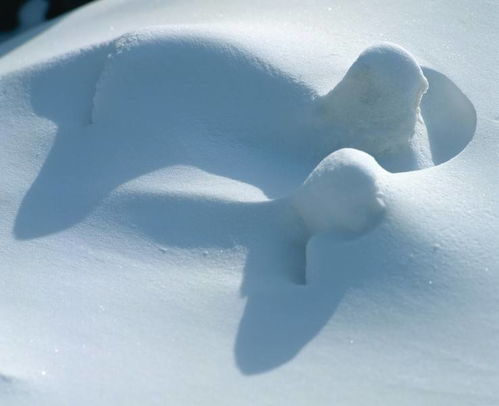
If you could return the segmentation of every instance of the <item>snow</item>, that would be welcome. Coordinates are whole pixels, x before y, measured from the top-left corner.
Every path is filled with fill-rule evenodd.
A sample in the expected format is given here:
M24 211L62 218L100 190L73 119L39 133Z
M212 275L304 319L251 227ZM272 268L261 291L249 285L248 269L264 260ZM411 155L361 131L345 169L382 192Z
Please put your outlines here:
M129 129L132 125L137 131L150 133L159 130L174 134L180 130L184 139L187 133L204 138L214 137L213 142L226 135L233 140L244 139L254 144L272 143L279 148L287 144L305 146L305 141L296 139L303 136L299 118L311 103L311 91L252 55L226 41L186 30L172 30L152 27L126 34L115 41L98 83L93 105L92 122L96 124L123 125ZM181 141L194 146L198 141Z
M496 77L499 8L494 2L373 0L296 2L178 1L101 0L54 22L42 24L0 45L0 324L0 403L8 405L209 404L481 405L499 403L499 327L497 318L499 277L498 94Z
M366 151L379 160L389 153L394 154L405 148L413 155L417 165L406 169L416 169L432 165L426 131L420 112L420 104L423 94L428 90L428 82L413 56L394 44L381 44L367 49L358 57L339 84L325 96L322 102L323 119L330 123L333 135L329 135L329 144L335 147L353 147ZM416 123L420 124L416 130Z
M378 178L383 176L381 168L371 156L358 150L352 149L342 149L333 153L320 162L296 193L295 204L308 229L313 233L336 231L349 234L361 233L374 224L379 216L384 210L384 204Z

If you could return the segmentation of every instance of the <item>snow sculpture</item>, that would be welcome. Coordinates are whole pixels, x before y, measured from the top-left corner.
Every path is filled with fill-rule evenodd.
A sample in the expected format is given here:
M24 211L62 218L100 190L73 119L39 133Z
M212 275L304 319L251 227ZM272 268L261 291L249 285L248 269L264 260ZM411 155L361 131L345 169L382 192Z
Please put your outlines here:
M386 155L410 152L416 162L416 168L404 168L404 170L433 166L425 125L420 112L420 104L422 97L428 88L428 82L416 61L409 53L399 46L387 43L367 48L352 65L340 83L321 100L321 115L326 127L324 138L324 147L326 151L347 147L360 149L372 155L381 161Z
M342 149L331 154L321 161L297 191L293 199L293 203L311 234L333 230L349 235L355 235L365 231L375 224L384 210L385 206L380 188L379 180L384 171L371 156L364 152L353 149Z

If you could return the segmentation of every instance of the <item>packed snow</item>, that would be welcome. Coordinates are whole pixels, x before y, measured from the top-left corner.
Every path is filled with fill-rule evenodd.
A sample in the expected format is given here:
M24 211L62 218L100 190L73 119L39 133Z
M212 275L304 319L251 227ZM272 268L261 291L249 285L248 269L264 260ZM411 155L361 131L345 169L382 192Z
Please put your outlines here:
M66 17L40 25L0 45L0 322L0 404L11 405L318 404L365 405L491 405L499 403L499 295L499 115L499 91L496 77L499 6L489 2L478 8L474 1L319 1L304 5L299 2L145 2L138 0L100 0Z

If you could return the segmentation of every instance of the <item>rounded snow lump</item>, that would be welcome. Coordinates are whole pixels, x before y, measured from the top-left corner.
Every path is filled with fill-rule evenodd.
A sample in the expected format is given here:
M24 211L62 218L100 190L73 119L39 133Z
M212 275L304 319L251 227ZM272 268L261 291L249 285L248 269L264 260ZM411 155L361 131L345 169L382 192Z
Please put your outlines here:
M387 42L367 48L362 52L338 85L324 97L322 104L323 118L333 127L330 136L326 136L325 143L331 147L345 147L361 149L376 157L387 152L395 150L408 144L416 130L416 125L421 116L419 107L422 97L428 88L428 82L413 56L399 46Z
M355 234L365 231L376 222L385 207L379 187L378 178L384 171L371 156L364 152L353 149L341 149L324 158L307 178L294 197L294 204L309 230L312 234L320 232L333 230L349 234Z

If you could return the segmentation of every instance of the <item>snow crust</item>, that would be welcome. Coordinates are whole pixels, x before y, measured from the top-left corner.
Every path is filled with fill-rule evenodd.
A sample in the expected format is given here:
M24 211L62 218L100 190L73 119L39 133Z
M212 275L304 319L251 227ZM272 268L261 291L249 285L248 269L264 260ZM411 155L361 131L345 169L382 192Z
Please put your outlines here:
M291 2L155 2L107 0L94 3L60 20L40 26L0 45L0 292L0 403L7 405L321 404L362 405L479 405L499 403L498 254L498 91L494 71L499 62L497 51L499 7L466 0L433 2L316 2L307 5Z

